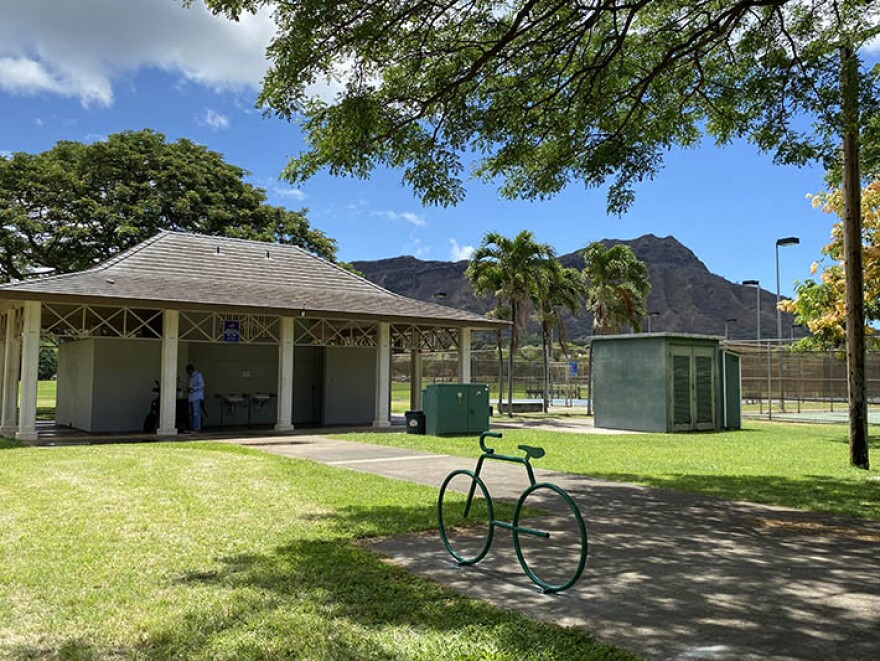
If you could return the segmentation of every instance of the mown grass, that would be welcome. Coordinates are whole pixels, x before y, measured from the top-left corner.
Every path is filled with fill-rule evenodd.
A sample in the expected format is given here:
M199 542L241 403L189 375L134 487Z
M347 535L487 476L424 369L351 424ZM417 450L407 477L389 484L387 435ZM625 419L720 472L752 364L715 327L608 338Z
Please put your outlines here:
M56 448L14 448L10 441L2 453L0 500L0 657L107 658L213 658L406 659L451 658L631 658L582 632L534 622L445 590L435 583L413 577L353 543L360 538L434 529L436 490L220 444L151 444Z
M538 467L684 491L704 493L725 498L843 514L880 521L880 475L876 469L867 472L848 466L847 429L842 425L811 425L751 422L742 431L690 434L591 435L525 430L505 430L503 439L493 441L499 452L518 453L517 444L537 445L545 448L547 455L534 463ZM476 457L480 452L476 438L444 438L398 434L347 434L338 438L412 448L422 451ZM880 439L873 437L872 448L880 449Z
M37 419L42 420L51 420L55 418L57 386L57 381L52 380L38 381Z

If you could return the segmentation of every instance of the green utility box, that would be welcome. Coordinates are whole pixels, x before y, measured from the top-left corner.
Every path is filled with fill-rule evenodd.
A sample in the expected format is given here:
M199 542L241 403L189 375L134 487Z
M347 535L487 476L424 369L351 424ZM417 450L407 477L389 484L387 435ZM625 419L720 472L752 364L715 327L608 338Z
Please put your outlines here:
M480 384L443 383L428 385L423 392L423 405L426 421L426 434L435 436L452 435L476 435L489 430L489 386Z
M595 421L596 427L653 432L670 432L733 429L740 428L741 407L740 364L739 355L723 350L718 337L675 333L653 333L594 337L592 343L592 386Z

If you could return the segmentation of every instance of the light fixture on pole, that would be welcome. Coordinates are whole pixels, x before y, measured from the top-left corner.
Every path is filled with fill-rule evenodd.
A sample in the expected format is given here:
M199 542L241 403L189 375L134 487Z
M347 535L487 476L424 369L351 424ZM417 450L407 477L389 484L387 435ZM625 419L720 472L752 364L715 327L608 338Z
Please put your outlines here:
M755 287L756 291L756 340L760 341L761 335L760 308L760 285L759 280L745 280L741 283L745 286Z
M776 282L777 286L776 295L777 338L778 340L782 340L782 330L781 311L779 308L781 298L780 293L781 288L780 279L779 248L788 246L797 245L801 242L798 237L784 237L776 240Z
M661 313L654 311L656 312L649 312L647 316L648 326L647 332L650 333L652 332L652 317L659 316L660 314Z
M736 318L726 318L724 324L724 336L726 341L729 337L729 324L735 322L736 322Z

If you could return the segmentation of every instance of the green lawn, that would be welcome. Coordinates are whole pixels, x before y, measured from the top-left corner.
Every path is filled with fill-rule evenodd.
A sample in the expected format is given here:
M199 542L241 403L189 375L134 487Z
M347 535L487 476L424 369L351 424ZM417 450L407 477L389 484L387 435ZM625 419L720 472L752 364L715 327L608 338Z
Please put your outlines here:
M149 444L56 448L18 448L13 441L3 441L0 483L0 657L105 658L300 658L317 659L544 658L548 659L631 658L581 632L538 623L458 595L388 564L355 543L358 539L434 528L436 490L219 444Z
M37 418L43 420L51 420L55 417L57 381L52 380L50 381L39 381L38 385Z
M876 469L868 472L848 467L847 428L841 425L810 425L753 422L740 431L694 434L588 435L520 430L504 431L504 438L496 443L500 452L518 454L517 444L539 445L546 449L547 455L534 463L539 467L595 476L607 479L709 494L725 498L824 511L880 520L880 474ZM347 434L339 438L404 447L475 458L479 452L477 438L444 438L398 434ZM880 446L876 437L871 440L875 453Z

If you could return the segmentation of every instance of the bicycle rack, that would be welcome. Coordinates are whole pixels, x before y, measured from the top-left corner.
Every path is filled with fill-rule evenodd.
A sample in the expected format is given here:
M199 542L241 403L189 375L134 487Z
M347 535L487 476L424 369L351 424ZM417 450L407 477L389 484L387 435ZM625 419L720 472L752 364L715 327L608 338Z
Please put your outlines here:
M480 446L483 451L474 470L457 469L449 473L442 484L438 500L438 527L443 544L459 565L473 565L483 559L491 547L495 527L511 530L516 555L524 573L546 593L560 592L572 586L580 577L585 567L588 548L586 527L579 509L567 491L555 484L548 482L537 482L530 461L545 456L542 448L525 445L517 446L525 453L524 457L496 454L494 449L486 446L485 437L502 438L502 433L484 432L480 437ZM579 555L573 571L567 579L560 582L549 582L538 575L522 550L520 535L525 535L550 541L555 533L519 525L527 499L538 491L549 491L561 498L566 510L571 513L579 541ZM486 523L488 527L482 548L476 554L465 556L455 549L448 535L444 518L444 497L452 480L460 476L466 476L471 480L462 516L468 517L478 487L487 505ZM486 459L524 464L530 484L519 496L511 522L502 521L495 518L491 495L480 476L483 464Z

